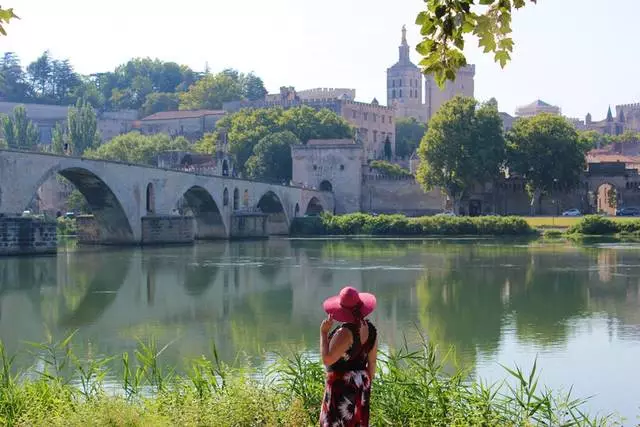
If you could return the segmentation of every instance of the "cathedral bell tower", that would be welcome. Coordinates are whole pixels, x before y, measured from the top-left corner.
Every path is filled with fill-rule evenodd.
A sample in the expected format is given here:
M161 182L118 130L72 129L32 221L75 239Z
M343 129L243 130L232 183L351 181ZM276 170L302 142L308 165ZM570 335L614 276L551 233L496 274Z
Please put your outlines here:
M402 32L401 43L399 47L399 57L398 62L391 67L387 69L387 106L396 106L396 117L413 117L422 122L426 120L424 116L424 108L422 104L422 74L419 68L411 62L410 55L410 48L407 41L406 26L402 26Z

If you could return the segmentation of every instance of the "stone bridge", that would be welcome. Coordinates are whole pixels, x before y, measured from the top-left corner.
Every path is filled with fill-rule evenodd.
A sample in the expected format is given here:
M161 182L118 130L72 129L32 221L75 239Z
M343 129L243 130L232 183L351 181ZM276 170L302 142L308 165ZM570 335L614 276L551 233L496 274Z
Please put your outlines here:
M87 200L95 219L96 243L121 244L158 243L163 237L152 237L153 232L180 228L182 223L189 223L195 239L212 239L253 236L251 227L262 219L266 234L287 234L292 218L311 212L334 211L333 193L298 187L277 185L227 177L211 176L112 161L95 160L44 153L0 150L0 214L14 215L23 212L34 198L39 187L55 173L71 181ZM182 207L187 208L188 216L181 216ZM180 240L169 237L167 241Z

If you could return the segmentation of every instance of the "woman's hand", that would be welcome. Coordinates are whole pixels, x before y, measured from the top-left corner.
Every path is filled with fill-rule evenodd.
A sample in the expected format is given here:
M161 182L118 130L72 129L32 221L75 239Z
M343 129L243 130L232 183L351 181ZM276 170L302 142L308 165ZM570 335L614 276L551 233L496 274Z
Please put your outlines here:
M327 335L331 329L333 325L333 318L329 314L328 317L322 321L320 328L321 335L322 334Z

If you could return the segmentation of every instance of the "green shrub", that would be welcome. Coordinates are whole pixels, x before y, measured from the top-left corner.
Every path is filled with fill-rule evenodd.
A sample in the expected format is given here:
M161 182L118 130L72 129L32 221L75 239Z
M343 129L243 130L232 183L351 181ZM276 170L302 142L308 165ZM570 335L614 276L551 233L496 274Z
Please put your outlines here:
M621 230L620 226L621 224L610 219L599 215L589 215L584 217L579 221L570 227L567 231L568 234L600 235L614 234L620 232Z
M382 174L393 177L405 177L412 176L409 170L405 169L398 165L385 161L375 160L369 163L369 167L377 170Z
M558 239L562 237L563 236L563 232L559 230L552 229L548 229L544 231L543 236L544 238L549 239Z
M57 232L58 236L72 236L77 234L76 220L72 218L58 217L57 220Z
M515 217L461 217L435 216L412 218L401 215L379 215L375 216L361 213L356 213L338 216L326 215L309 218L296 218L292 224L291 231L293 235L353 235L396 236L445 235L522 235L531 234L535 232L523 218Z
M636 234L640 232L640 220L629 220L631 221L626 221L618 223L619 231L622 233Z

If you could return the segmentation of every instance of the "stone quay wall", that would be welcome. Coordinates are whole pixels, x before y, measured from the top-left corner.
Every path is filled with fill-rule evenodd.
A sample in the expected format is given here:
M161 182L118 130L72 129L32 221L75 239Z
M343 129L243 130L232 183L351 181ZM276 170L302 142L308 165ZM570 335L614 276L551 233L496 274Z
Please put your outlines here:
M426 193L413 177L391 177L383 175L363 175L362 186L361 211L366 212L384 214L404 214L410 216L418 216L436 214L443 211L445 200L445 196L438 188Z
M36 218L26 217L16 217L0 216L0 256L9 255L55 254L57 251L57 235L56 222Z

